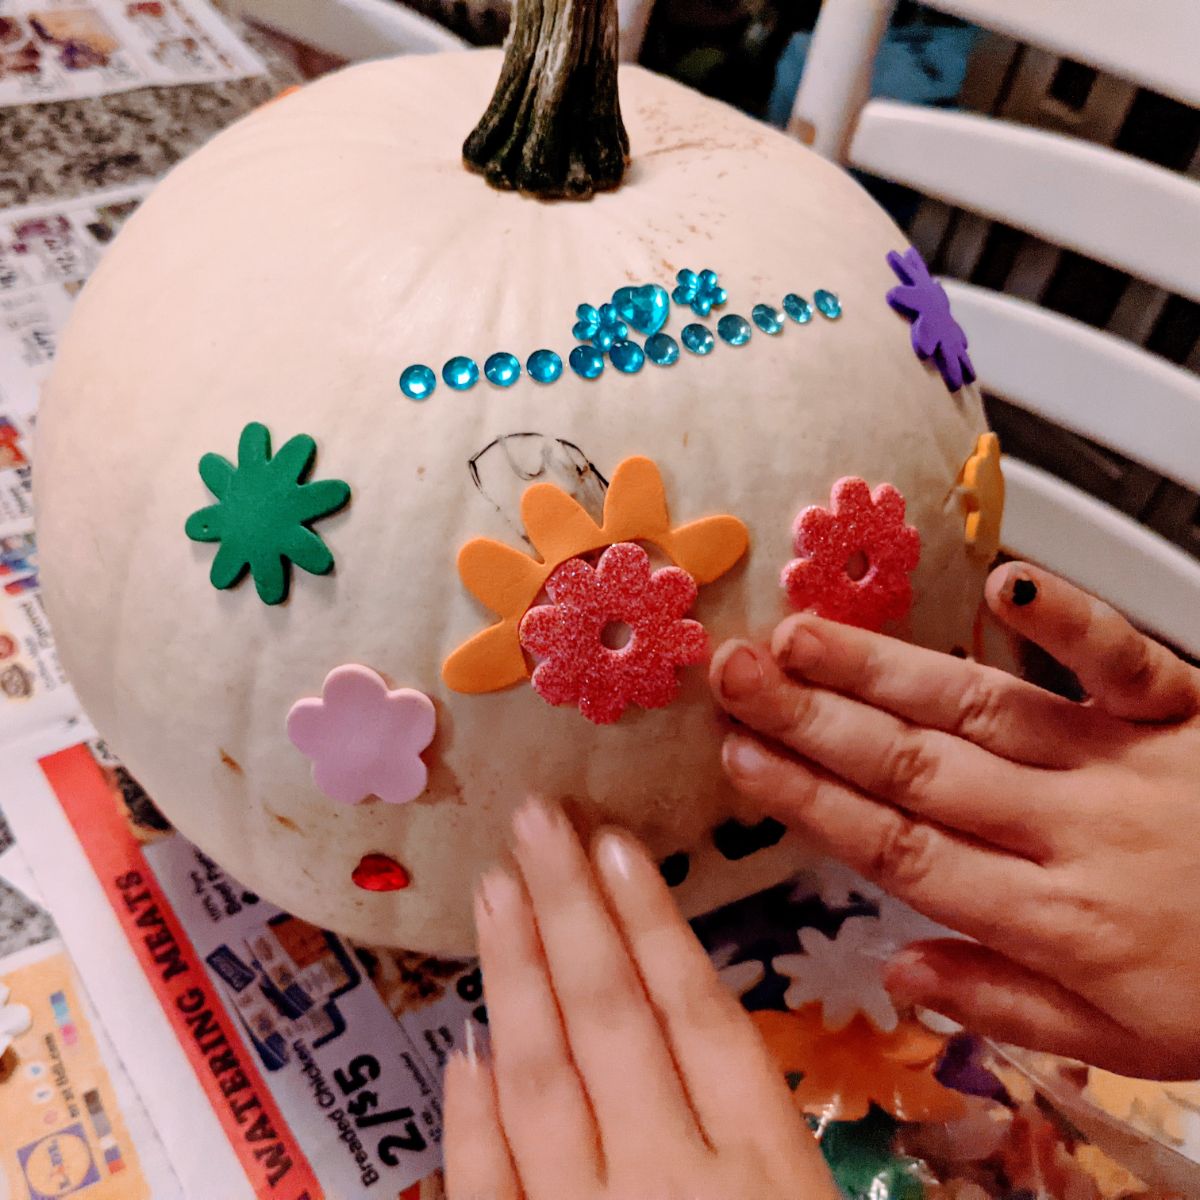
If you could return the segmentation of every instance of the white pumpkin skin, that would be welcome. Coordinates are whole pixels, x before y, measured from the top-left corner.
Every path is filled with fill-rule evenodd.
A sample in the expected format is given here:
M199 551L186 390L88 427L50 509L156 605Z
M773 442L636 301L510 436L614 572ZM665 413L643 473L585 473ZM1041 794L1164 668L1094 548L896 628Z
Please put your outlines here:
M782 879L807 853L793 839L732 865L713 852L708 834L734 804L719 768L720 727L701 667L687 669L677 703L597 728L572 709L550 707L527 685L488 695L456 695L440 679L444 656L494 619L464 590L454 564L459 546L478 534L514 543L516 480L503 514L471 482L467 461L499 436L531 431L575 443L607 477L626 456L647 455L661 467L674 523L728 511L749 526L750 551L729 576L702 588L694 611L716 645L729 636L765 636L788 610L778 573L792 555L792 520L846 474L896 485L924 542L911 615L894 632L939 650L969 644L985 568L968 556L952 486L985 423L973 388L951 396L935 369L914 357L908 324L884 302L895 279L884 258L906 239L855 182L799 145L726 107L636 68L622 68L622 103L634 153L626 186L587 203L546 204L492 190L460 166L461 141L487 103L501 63L494 51L358 65L249 116L175 170L127 225L79 301L42 409L37 485L45 593L68 670L93 721L177 827L246 884L294 913L364 941L452 954L470 950L472 882L505 842L511 810L531 791L561 798L643 834L656 854L696 851L680 902L691 913ZM618 285L672 282L680 267L717 269L733 313L825 287L842 297L844 317L814 321L664 368L584 382L567 369L559 383L454 393L442 384L424 404L405 399L395 381L407 364L554 348L566 359L576 304L603 302ZM212 500L196 469L206 451L233 458L245 423L264 422L276 448L302 431L318 441L314 479L344 478L354 491L349 507L314 526L334 552L336 571L322 578L295 571L287 603L266 607L248 580L225 592L207 582L215 547L186 539L186 517ZM439 718L427 792L412 804L337 806L312 785L309 763L284 736L288 708L341 664L360 663L433 697ZM377 895L354 887L350 872L366 852L391 854L413 877L407 890ZM667 332L696 318L674 305Z

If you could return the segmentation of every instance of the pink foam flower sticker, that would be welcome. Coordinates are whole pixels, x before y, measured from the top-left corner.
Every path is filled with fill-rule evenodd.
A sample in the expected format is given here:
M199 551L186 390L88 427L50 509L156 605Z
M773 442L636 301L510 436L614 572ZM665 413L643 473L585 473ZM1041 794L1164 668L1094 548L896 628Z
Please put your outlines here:
M408 688L392 690L378 673L362 665L344 665L333 670L325 679L321 697L302 698L290 710L287 720L287 736L301 753L311 759L314 785L330 799L352 806L374 795L386 803L400 804L415 800L425 789L429 778L421 754L433 740L436 723L435 708L427 695Z
M864 479L845 477L833 485L829 510L815 505L801 511L794 525L796 558L783 569L781 582L793 607L834 620L877 631L887 622L905 617L913 602L910 575L919 563L921 545L918 530L905 524L905 500L891 484L883 483L872 492Z
M697 585L689 573L672 565L652 572L649 556L638 544L620 543L606 549L595 567L578 557L561 565L548 580L545 588L552 603L529 609L519 628L524 650L543 659L533 672L532 687L553 705L577 705L584 716L598 725L615 722L631 704L647 709L665 707L675 699L679 686L676 669L703 661L708 651L707 633L697 621L683 619L696 599ZM626 625L629 640L620 648L605 645L605 630Z

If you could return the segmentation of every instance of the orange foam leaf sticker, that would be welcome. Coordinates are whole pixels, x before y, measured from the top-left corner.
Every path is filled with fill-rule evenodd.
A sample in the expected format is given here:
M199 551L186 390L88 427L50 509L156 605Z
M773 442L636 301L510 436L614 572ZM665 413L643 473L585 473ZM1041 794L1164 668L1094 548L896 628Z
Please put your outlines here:
M989 432L979 436L975 449L962 468L959 477L959 490L965 513L964 540L972 556L990 563L999 551L1005 499L1005 484L1002 471L1000 443L996 434Z
M947 1120L961 1115L967 1108L962 1096L939 1083L933 1072L945 1041L911 1020L902 1021L895 1031L883 1034L859 1013L843 1030L831 1031L824 1027L820 1004L811 1004L793 1012L759 1011L750 1015L782 1072L803 1076L793 1094L794 1102L808 1114L832 1120L857 1120L867 1115L872 1102L901 1121Z
M657 466L649 459L635 455L618 465L606 496L603 525L598 526L582 506L556 484L534 483L522 495L521 512L526 531L541 561L485 537L471 540L461 549L458 560L459 573L469 591L502 620L453 651L443 666L443 679L455 692L480 693L498 690L529 676L519 639L520 621L556 568L572 558L622 542L653 542L700 583L710 582L729 570L746 552L749 534L740 519L725 515L707 517L672 531L663 480Z

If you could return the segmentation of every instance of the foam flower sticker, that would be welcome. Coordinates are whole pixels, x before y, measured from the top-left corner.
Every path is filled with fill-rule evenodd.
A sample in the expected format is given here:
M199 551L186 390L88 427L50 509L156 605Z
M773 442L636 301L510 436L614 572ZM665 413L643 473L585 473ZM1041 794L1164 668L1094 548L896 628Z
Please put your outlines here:
M932 359L951 393L976 380L976 374L969 355L967 336L952 315L949 299L943 286L933 278L918 249L911 247L902 255L892 250L886 259L901 283L887 293L888 304L912 323L911 340L914 351L922 361Z
M834 940L812 928L800 929L797 935L804 953L777 955L773 960L773 970L791 980L784 1001L790 1009L800 1009L813 1002L820 1006L825 1026L832 1031L843 1029L860 1013L883 1033L895 1030L899 1021L898 1013L883 983L882 967L888 956L875 918L863 916L844 919Z
M979 436L974 450L961 469L958 482L958 491L965 513L964 540L972 557L990 564L999 551L1005 496L1005 485L1001 464L1000 442L996 434L989 432Z
M506 544L479 537L462 546L457 565L465 587L500 619L459 646L443 663L443 680L454 691L475 694L498 690L528 678L530 673L519 635L521 620L540 595L554 571L565 562L623 542L648 542L660 548L699 585L711 582L730 570L747 550L749 533L740 519L724 514L704 517L684 525L672 526L662 479L655 463L643 457L630 457L617 466L605 497L602 521L598 524L574 498L552 483L535 483L524 491L520 512L528 538L539 557L531 557Z
M794 527L796 558L783 569L781 582L793 607L837 621L877 631L888 621L901 619L911 607L912 591L909 575L919 563L921 545L918 530L905 524L905 500L891 484L880 484L873 492L861 478L843 478L833 485L830 509L814 506L801 510Z
M287 599L291 563L317 576L333 570L334 557L322 539L310 527L312 523L341 509L350 500L350 487L339 479L305 482L316 456L316 442L304 433L291 438L272 456L270 432L260 423L249 423L240 434L237 466L213 452L200 458L199 475L218 502L194 513L186 521L185 532L193 541L221 543L211 567L210 580L217 589L233 588L249 571L262 601L271 606Z
M588 304L580 304L576 311L577 320L573 328L573 335L578 341L585 342L589 341L599 351L606 353L616 341L626 338L628 334L628 326L617 312L613 304L605 303L598 307Z
M802 1112L829 1121L854 1121L866 1117L873 1103L900 1121L942 1121L954 1119L967 1111L964 1097L940 1084L933 1074L945 1044L944 1039L907 1020L890 1033L881 1033L860 1015L839 1031L829 1031L823 1023L820 1006L815 1004L794 1012L763 1010L749 1014L781 1071L790 1078L800 1077L792 1097Z
M32 1015L30 1009L25 1005L9 1003L11 992L7 985L0 981L0 1060L4 1057L16 1038L28 1032L32 1026Z
M287 735L299 751L312 760L312 779L319 790L338 803L354 805L374 795L386 803L401 804L413 801L427 786L427 768L421 757L434 738L436 720L434 706L426 694L410 689L390 690L382 677L368 667L352 664L336 668L325 679L320 698L303 698L293 705L287 717Z
M677 285L672 293L673 300L679 304L689 306L696 315L706 318L713 309L722 307L727 302L727 291L720 286L718 274L709 268L698 273L689 269L682 269L676 276Z
M650 710L671 704L678 692L677 668L704 661L708 651L708 637L698 621L683 619L696 599L697 587L692 577L678 567L665 567L652 573L649 555L638 545L623 542L606 549L595 568L579 557L559 566L545 586L552 604L530 608L520 626L522 647L542 660L533 672L533 688L552 705L577 705L583 715L596 724L613 724L631 704ZM615 649L605 643L606 631L623 628L629 639Z

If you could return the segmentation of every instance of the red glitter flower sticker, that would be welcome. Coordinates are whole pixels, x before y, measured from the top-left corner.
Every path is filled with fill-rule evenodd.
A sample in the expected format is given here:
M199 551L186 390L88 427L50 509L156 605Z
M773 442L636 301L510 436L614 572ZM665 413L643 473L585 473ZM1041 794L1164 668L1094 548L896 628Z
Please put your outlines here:
M583 715L596 724L613 724L631 704L647 709L666 707L676 698L679 685L677 669L704 661L708 651L708 637L699 622L683 618L696 599L697 583L685 570L672 566L652 572L648 553L635 543L619 543L605 550L595 567L578 557L563 564L548 579L545 590L553 603L530 608L520 624L520 640L525 650L542 660L532 673L533 688L552 705L577 705ZM623 645L614 645L623 633L628 638Z
M887 622L904 617L912 604L910 575L921 557L919 531L904 524L905 500L891 484L880 484L873 493L863 479L852 477L839 480L832 488L830 509L814 506L801 510L794 527L796 558L784 568L781 581L794 608L813 611L822 617L877 631Z

